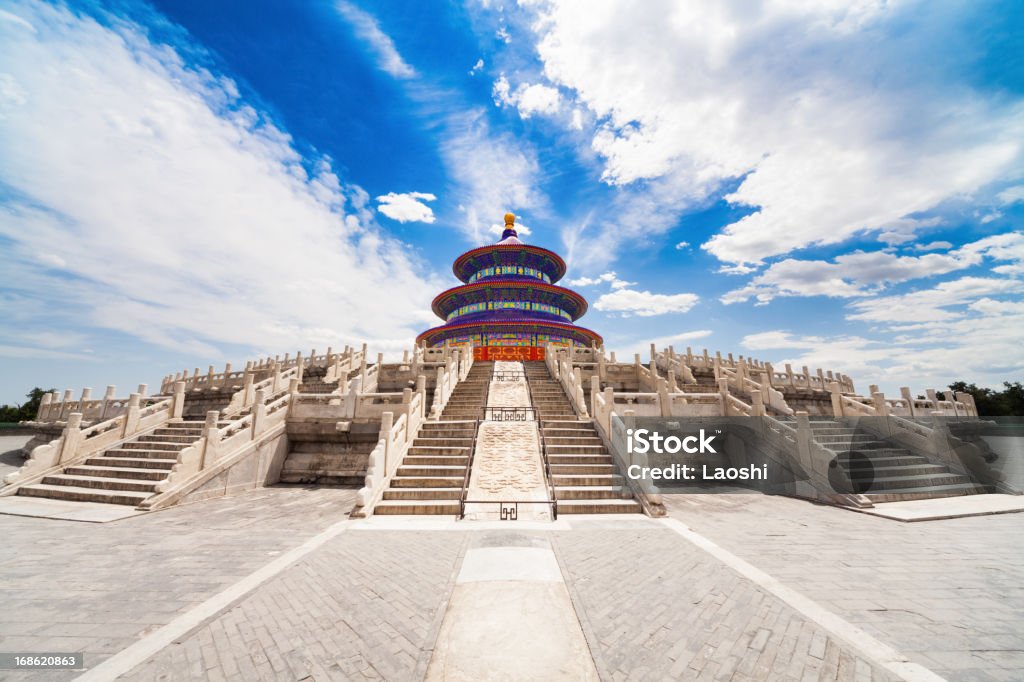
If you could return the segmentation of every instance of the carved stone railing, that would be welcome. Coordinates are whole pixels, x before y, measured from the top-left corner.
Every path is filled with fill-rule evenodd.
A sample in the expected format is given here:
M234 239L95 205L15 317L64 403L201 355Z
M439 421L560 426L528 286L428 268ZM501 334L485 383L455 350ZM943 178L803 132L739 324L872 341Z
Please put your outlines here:
M677 359L691 368L709 370L713 370L716 366L736 370L742 363L750 374L768 373L768 384L784 392L788 389L816 390L827 391L829 382L839 383L843 392L854 392L854 384L850 377L839 372L825 371L819 368L813 374L807 366L803 367L801 372L794 372L790 364L785 365L785 372L776 372L771 363L743 356L734 357L732 353L723 354L719 351L711 355L706 347L701 354L694 354L689 346L684 354L676 354L671 345L665 352L670 358Z
M215 366L210 365L207 372L201 375L198 367L190 373L187 369L174 375L165 376L161 384L161 392L169 391L176 381L184 381L187 391L231 388L242 385L248 374L252 374L257 382L266 378L277 369L284 371L296 367L300 378L303 370L310 367L325 367L329 369L339 361L358 364L360 356L365 356L366 348L365 344L360 352L347 346L341 354L335 354L329 347L325 354L317 355L314 348L306 357L299 351L293 356L287 352L283 358L279 356L247 362L244 370L232 370L232 363L226 363L223 371L215 371Z
M429 413L431 419L438 419L448 402L452 393L458 384L467 377L474 361L474 356L470 346L456 346L448 349L448 353L445 360L445 365L437 368L437 375L432 404Z
M116 387L111 385L106 390L103 399L92 399L91 388L84 388L78 400L73 399L73 392L69 389L64 392L63 397L56 391L44 394L35 419L28 424L58 424L66 421L72 412L82 414L82 423L94 423L109 420L124 413L128 408L130 397L116 397ZM147 384L140 384L136 392L141 396L143 406L163 398L146 398Z
M580 367L574 367L570 360L571 350L548 344L545 349L545 362L550 374L562 387L568 399L576 414L584 418L590 416L586 402L581 371Z
M153 430L181 416L184 405L184 384L179 382L174 388L174 395L143 406L140 394L132 394L125 412L113 418L82 429L82 415L78 412L70 414L60 437L33 449L28 459L18 470L7 475L4 479L7 486L0 490L0 496L15 494L20 487L41 480L44 476L59 472L65 467L77 464L94 455Z
M251 453L258 446L284 434L289 407L300 382L293 375L287 386L272 393L263 388L258 389L249 413L235 416L222 425L223 417L217 410L208 412L201 436L191 444L177 453L176 460L166 480L157 483L155 495L146 499L139 505L139 509L154 510L171 506Z
M356 504L352 516L357 517L369 516L382 496L383 492L418 435L421 427L425 420L425 391L419 391L404 406L404 411L394 420L395 412L388 411L383 413L381 421L380 439L370 455L364 485L357 493Z

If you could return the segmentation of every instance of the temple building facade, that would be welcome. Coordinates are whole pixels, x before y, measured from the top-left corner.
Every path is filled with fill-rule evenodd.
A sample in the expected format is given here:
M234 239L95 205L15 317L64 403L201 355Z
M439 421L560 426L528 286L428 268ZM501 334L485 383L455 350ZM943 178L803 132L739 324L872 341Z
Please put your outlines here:
M573 323L587 312L587 303L581 295L556 283L565 275L566 266L562 258L550 250L526 244L519 239L514 223L515 215L505 214L505 228L499 242L464 252L453 264L454 274L463 284L442 292L433 300L432 311L445 322L420 334L416 343L436 348L445 344L472 345L476 359L543 360L545 347L601 346L603 339L596 333Z

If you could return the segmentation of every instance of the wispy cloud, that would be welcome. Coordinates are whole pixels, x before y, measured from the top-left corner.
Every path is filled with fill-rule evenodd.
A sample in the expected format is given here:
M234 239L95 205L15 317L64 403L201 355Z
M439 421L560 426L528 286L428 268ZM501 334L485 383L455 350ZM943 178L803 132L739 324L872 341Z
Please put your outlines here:
M403 79L414 78L418 73L402 58L393 41L381 28L376 18L347 1L339 0L336 4L338 11L351 25L359 38L364 41L375 54L379 68L396 78Z
M242 99L228 77L189 67L174 46L151 43L145 29L122 20L107 25L60 7L23 3L9 9L25 22L0 22L0 64L23 98L5 100L4 121L0 128L0 180L8 189L0 206L0 235L10 243L0 255L3 271L19 275L5 281L6 314L28 328L54 331L55 320L75 318L87 335L110 329L177 352L219 357L223 348L275 349L373 339L392 346L407 344L427 317L429 295L439 284L425 278L405 247L376 228L366 192L337 178L328 159L299 154L286 132Z

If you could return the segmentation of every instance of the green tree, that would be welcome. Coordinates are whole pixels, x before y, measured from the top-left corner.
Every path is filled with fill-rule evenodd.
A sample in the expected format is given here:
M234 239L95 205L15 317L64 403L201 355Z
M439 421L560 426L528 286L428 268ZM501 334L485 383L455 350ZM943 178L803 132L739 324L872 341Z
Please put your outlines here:
M950 384L949 388L954 391L968 393L973 396L980 416L1024 416L1024 385L1020 382L1003 382L1004 390L1000 391L994 389L978 387L976 384L959 381Z
M43 396L55 389L45 390L38 387L35 387L26 394L27 401L19 405L0 405L0 422L5 423L10 423L22 421L34 420L37 414Z

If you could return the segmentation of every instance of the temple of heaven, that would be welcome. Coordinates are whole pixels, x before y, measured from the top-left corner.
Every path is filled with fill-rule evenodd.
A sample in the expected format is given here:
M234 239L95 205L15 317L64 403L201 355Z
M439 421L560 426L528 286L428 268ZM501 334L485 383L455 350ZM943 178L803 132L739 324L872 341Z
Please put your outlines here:
M601 336L590 330L572 324L588 310L584 298L571 290L555 284L565 274L566 266L562 258L550 250L525 244L519 239L514 225L515 215L505 214L505 230L496 244L476 248L462 254L453 264L454 275L465 284L444 291L433 300L432 309L445 323L421 333L416 340L430 347L443 345L446 341L455 344L471 344L478 360L542 360L546 344L591 346L603 344Z

